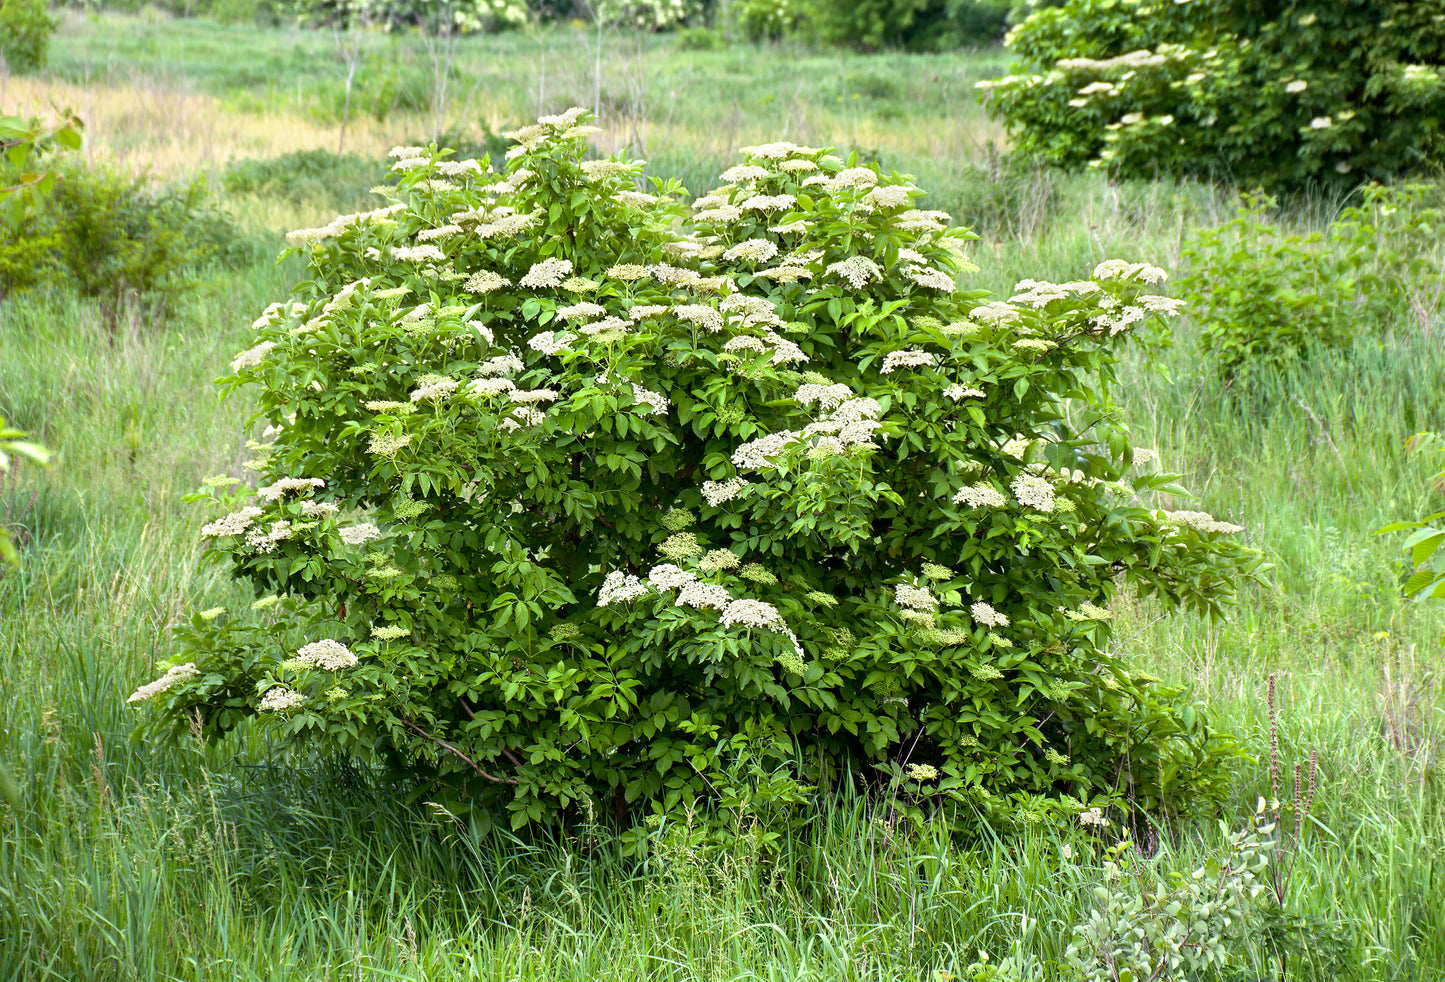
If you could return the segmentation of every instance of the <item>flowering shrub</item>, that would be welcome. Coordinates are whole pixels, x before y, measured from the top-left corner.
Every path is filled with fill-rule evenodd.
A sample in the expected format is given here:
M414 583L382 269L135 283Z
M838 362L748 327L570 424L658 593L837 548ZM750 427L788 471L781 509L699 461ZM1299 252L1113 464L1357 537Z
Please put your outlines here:
M1079 283L1023 282L1006 302L958 289L968 239L903 179L791 143L755 147L688 211L674 182L639 191L640 162L586 159L585 111L573 110L518 132L503 175L433 148L397 148L391 205L293 235L311 270L290 300L269 307L225 384L254 390L267 425L256 488L207 485L226 513L201 529L212 552L261 595L249 609L206 612L181 629L177 667L141 691L179 731L194 717L215 735L259 714L282 734L406 768L434 796L445 783L527 825L600 804L620 820L787 776L772 793L906 763L939 794L989 803L1009 794L1094 796L1127 782L1142 807L1211 787L1220 753L1200 715L1109 652L1109 598L1118 581L1204 611L1218 611L1248 553L1228 535L1240 529L1200 513L1151 510L1150 492L1182 493L1127 436L1110 401L1117 347L1177 302L1146 292L1164 273L1148 265L1110 260Z
M1428 286L1436 277L1432 255L1441 216L1438 210L1424 206L1419 187L1363 188L1361 203L1342 212L1324 233L1287 235L1264 217L1268 199L1250 198L1234 220L1222 226L1197 230L1182 252L1190 268L1178 287L1199 324L1199 347L1221 378L1239 379L1253 373L1273 374L1313 346L1341 347L1362 333L1381 334L1400 323L1402 311L1414 311L1427 319L1438 305L1438 294Z
M1151 177L1161 172L1224 176L1247 184L1286 186L1384 176L1445 161L1445 132L1438 123L1445 108L1445 33L1440 30L1445 0L1390 0L1381 3L1343 4L1316 0L1269 6L1254 0L1071 0L1062 7L1039 10L1011 32L1008 41L1024 65L1024 73L984 84L990 114L1005 121L1018 151L1067 168L1090 163L1118 174Z

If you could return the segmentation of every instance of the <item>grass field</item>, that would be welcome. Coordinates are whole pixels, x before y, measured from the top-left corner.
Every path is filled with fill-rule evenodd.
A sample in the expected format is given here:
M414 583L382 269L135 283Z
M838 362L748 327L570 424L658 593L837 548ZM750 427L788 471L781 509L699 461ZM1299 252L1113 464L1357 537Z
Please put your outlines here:
M54 472L24 471L0 484L0 518L23 542L23 567L0 575L0 759L22 786L19 810L0 804L0 978L21 980L660 979L942 980L1018 952L1020 979L1067 978L1060 959L1102 878L1100 853L1078 829L1042 826L959 839L890 824L880 802L831 801L775 855L759 852L741 814L733 846L718 850L687 820L660 830L645 860L624 859L600 829L540 842L480 833L431 808L399 806L396 792L344 763L294 758L253 728L218 746L155 747L131 733L140 714L124 700L167 654L168 624L236 590L198 562L199 512L181 501L209 473L242 471L248 405L219 399L210 383L246 343L252 317L289 291L296 268L263 261L234 273L213 272L179 315L157 324L135 309L107 318L95 305L57 294L0 299L0 414L59 452ZM1245 752L1223 823L1238 829L1269 789L1268 677L1278 683L1278 759L1285 772L1316 753L1321 775L1317 804L1297 844L1284 854L1286 907L1302 919L1288 978L1445 981L1445 725L1439 609L1400 601L1398 541L1371 532L1390 521L1444 508L1438 459L1410 438L1445 428L1445 318L1428 309L1340 351L1322 352L1245 399L1208 371L1186 318L1169 348L1127 364L1124 406L1139 446L1153 447L1201 496L1195 507L1239 523L1272 568L1219 625L1124 596L1115 604L1117 646L1139 670L1191 685ZM990 153L1003 139L973 100L972 83L1004 69L1001 53L869 57L776 48L681 51L669 37L635 39L566 28L463 42L439 114L424 46L416 37L371 38L346 150L365 156L443 130L482 146L531 115L576 104L602 108L601 150L630 146L701 193L741 144L781 138L854 150L914 175L938 206L979 229L977 285L1006 292L1018 278L1072 279L1111 255L1175 266L1190 229L1233 215L1231 195L1196 185L1007 172ZM325 35L73 14L56 40L49 76L0 80L0 112L69 103L87 120L90 152L169 177L206 173L221 194L230 163L337 145L341 81ZM279 248L278 230L311 224L365 186L287 196L236 192L224 200L250 236ZM1221 830L1202 822L1160 830L1167 865L1187 873L1217 851ZM1273 977L1266 939L1255 937L1232 980ZM1280 220L1302 225L1338 203L1310 202Z

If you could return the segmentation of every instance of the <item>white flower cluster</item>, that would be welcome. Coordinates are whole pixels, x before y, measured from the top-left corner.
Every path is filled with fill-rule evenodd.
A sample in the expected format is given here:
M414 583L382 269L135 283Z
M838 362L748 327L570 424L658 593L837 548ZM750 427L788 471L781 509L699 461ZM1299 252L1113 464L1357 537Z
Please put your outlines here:
M696 581L696 575L690 571L682 569L674 564L666 563L654 567L648 574L648 584L657 591L679 589Z
M670 405L670 401L662 395L633 382L632 387L634 402L638 407L647 407L647 415L660 415L666 413Z
M777 631L784 627L784 623L776 607L765 602L751 599L738 599L730 602L722 611L721 622L724 626L740 625L751 628L755 627Z
M778 433L770 434L747 442L738 447L732 456L732 462L740 471L770 469L776 465L774 459L798 439L798 434L792 431L783 431Z
M1012 491L1021 504L1042 512L1053 512L1055 505L1055 491L1052 485L1047 479L1031 474L1019 474L1011 484Z
M936 355L921 349L911 348L889 352L885 357L880 371L884 374L890 374L900 367L913 368L924 368L936 366L938 359Z
M984 602L976 602L970 606L970 611L974 620L979 623L991 627L1007 627L1010 622L1007 616L998 611L989 604Z
M574 272L572 261L553 257L549 257L533 265L525 276L519 281L518 285L527 289L555 288Z
M1085 600L1079 607L1077 611L1070 611L1061 607L1060 610L1064 611L1066 618L1072 621L1099 621L1111 619L1112 615L1110 611Z
M352 546L358 546L380 538L382 534L381 530L372 522L364 522L342 528L338 533L343 542Z
M960 489L954 496L953 501L957 504L967 504L971 507L1001 508L1007 505L1007 498L993 485L986 483L979 483Z
M515 385L510 379L503 377L496 378L486 378L474 380L469 387L473 394L485 397L494 397L515 390Z
M330 517L339 513L339 505L327 502L317 502L308 500L301 503L300 508L303 515L310 517Z
M836 187L871 188L878 184L878 176L872 169L864 167L856 167L842 170L831 179Z
M463 285L463 289L473 294L484 294L492 292L500 288L510 285L510 281L496 273L488 270L481 270L471 275Z
M556 312L556 318L563 321L586 320L603 316L606 312L604 307L598 304L584 301L569 306L558 308Z
M1160 268L1143 263L1131 263L1123 260L1111 259L1099 263L1092 272L1092 280L1103 281L1114 279L1128 280L1137 278L1143 282L1151 285L1160 283L1167 279L1167 273Z
M945 397L955 402L964 399L971 398L980 399L985 398L985 393L977 388L967 387L957 382L946 387L943 393Z
M257 367L262 361L268 352L276 346L276 342L266 341L237 355L231 363L232 372L239 372L246 369Z
M700 581L686 583L679 591L676 600L676 605L682 607L690 607L698 609L714 609L720 611L726 608L732 601L730 593L721 585Z
M938 600L925 588L916 587L906 583L900 583L895 586L895 599L900 606L917 611L930 612L938 610Z
M187 663L182 665L172 667L161 677L151 682L141 686L128 698L127 703L134 703L148 700L179 682L198 675L199 671L194 663Z
M720 175L720 179L726 184L735 184L763 180L771 176L771 172L764 167L748 164L744 164L731 167Z
M430 376L420 380L424 383L410 393L410 402L416 402L440 400L449 397L459 386L459 381L443 377Z
M764 239L750 239L736 245L723 253L723 258L731 262L742 261L757 263L767 262L776 256L778 252L778 246L770 240Z
M319 478L282 478L272 484L258 489L257 493L259 497L269 501L277 501L289 492L298 492L309 493L311 490L325 486L325 481Z
M874 186L862 199L862 203L870 209L886 210L903 207L911 206L913 200L912 194L916 189L900 185Z
M267 553L274 551L278 543L289 538L292 530L290 520L280 520L270 524L269 528L255 527L245 536L245 542L248 547L257 551Z
M1236 533L1242 531L1244 527L1219 521L1207 513L1195 511L1163 511L1162 515L1165 520L1172 524L1189 527L1198 531L1208 533Z
M533 350L545 355L552 356L564 351L570 350L567 346L572 341L577 340L577 335L567 332L545 331L534 335L528 342L528 346Z
M792 208L797 202L796 198L791 194L769 195L755 195L742 202L740 206L744 211L755 211L764 212L785 211Z
M872 281L882 279L881 269L872 260L860 255L855 255L826 266L826 271L845 280L855 289L861 289Z
M307 697L285 686L278 685L269 688L263 696L259 704L260 710L267 712L282 712L296 707L305 702Z
M448 224L434 228L420 230L417 234L418 241L424 243L452 237L463 234L464 231L461 226L454 224Z
M326 671L336 671L358 665L358 657L342 643L329 639L304 644L297 652L297 661L314 665Z
M721 331L724 326L723 316L716 308L702 304L685 304L674 307L674 313L681 319L714 333Z
M640 581L636 575L624 573L618 569L607 574L598 594L598 604L604 606L609 606L620 603L630 603L649 593L649 587Z
M710 506L716 507L735 498L749 483L735 477L722 481L705 481L702 487L702 494Z
M479 365L477 371L482 376L512 376L522 371L524 366L520 358L514 353L510 353L500 356L495 356Z
M392 254L394 259L404 262L438 262L446 260L446 256L437 246L428 244L413 246L398 246L393 249Z
M854 395L852 389L843 382L829 385L808 383L799 386L794 394L795 401L800 405L807 407L816 402L821 411L829 412L837 408Z
M255 520L262 512L261 507L249 506L203 526L200 533L204 537L239 536L252 526Z
M559 391L549 388L528 390L510 390L509 397L512 402L520 404L534 404L546 402L553 402L559 398Z

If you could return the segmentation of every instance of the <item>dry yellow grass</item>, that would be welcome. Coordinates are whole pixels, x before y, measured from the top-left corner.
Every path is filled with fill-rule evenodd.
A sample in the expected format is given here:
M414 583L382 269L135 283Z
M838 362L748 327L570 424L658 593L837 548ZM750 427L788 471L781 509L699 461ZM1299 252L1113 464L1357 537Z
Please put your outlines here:
M69 107L79 114L85 126L84 154L91 159L113 159L128 169L167 179L213 171L238 158L274 156L297 150L318 148L337 149L338 127L321 124L293 112L269 110L262 113L236 111L211 95L195 91L183 79L170 76L137 77L127 84L97 84L84 87L45 77L0 77L0 107L10 114L52 116L56 108ZM381 124L366 118L352 120L346 133L346 150L380 156L408 132L409 119Z

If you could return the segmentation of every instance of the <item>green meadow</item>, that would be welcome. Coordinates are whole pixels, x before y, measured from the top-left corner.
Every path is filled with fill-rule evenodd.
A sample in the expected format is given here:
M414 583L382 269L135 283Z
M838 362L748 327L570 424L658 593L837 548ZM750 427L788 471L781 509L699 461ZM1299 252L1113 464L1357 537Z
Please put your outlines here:
M1069 978L1062 955L1105 881L1104 846L1083 827L1021 822L960 836L898 820L887 799L819 799L816 819L769 849L758 846L758 815L727 813L727 845L693 815L657 827L645 856L627 856L603 827L518 839L416 803L353 762L295 753L258 724L211 746L191 738L163 747L134 732L147 711L125 702L169 654L169 626L196 611L243 599L240 589L201 561L198 527L213 516L182 500L214 473L247 479L248 396L221 398L212 382L250 342L251 320L294 285L300 264L276 261L284 232L367 206L391 144L437 138L499 156L505 130L575 104L600 110L599 153L628 149L701 195L744 145L778 139L840 148L915 177L926 201L978 232L971 285L1006 297L1019 278L1076 279L1112 256L1178 269L1194 230L1233 218L1236 193L1187 182L1111 182L1099 174L1057 175L1006 163L1006 137L978 105L972 84L1008 70L1005 52L850 55L785 46L685 47L676 35L633 36L577 25L462 40L448 66L416 35L368 38L341 147L345 89L329 35L191 20L67 14L44 75L0 79L0 111L30 113L68 104L87 122L86 158L149 172L158 182L203 177L246 260L194 271L184 295L167 306L38 286L0 298L0 415L56 452L57 466L0 476L0 519L19 544L22 564L0 574L0 761L20 786L18 806L0 805L0 979L57 980L908 980ZM1402 600L1401 535L1374 535L1384 524L1445 509L1438 433L1445 429L1445 238L1398 319L1245 386L1215 373L1187 315L1165 345L1130 356L1121 403L1136 437L1199 495L1172 503L1236 523L1269 566L1220 623L1123 594L1114 602L1114 645L1134 670L1187 686L1239 751L1226 808L1208 820L1164 819L1139 835L1153 863L1188 876L1252 817L1260 796L1284 798L1282 829L1267 877L1284 898L1290 930L1242 938L1233 980L1275 978L1285 949L1288 979L1445 980L1445 701L1441 679L1445 605ZM1319 228L1348 201L1306 196L1283 203L1272 219L1289 232Z

